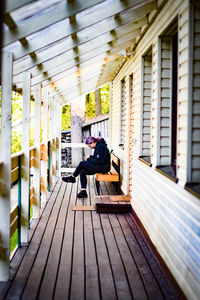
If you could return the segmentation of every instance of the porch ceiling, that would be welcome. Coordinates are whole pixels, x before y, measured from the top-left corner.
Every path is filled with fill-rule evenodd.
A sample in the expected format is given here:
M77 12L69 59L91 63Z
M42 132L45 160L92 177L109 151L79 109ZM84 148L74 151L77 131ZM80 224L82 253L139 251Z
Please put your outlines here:
M3 50L12 52L14 57L13 74L13 83L17 89L22 87L23 71L30 71L32 75L31 83L32 89L39 83L44 87L48 86L50 95L59 97L61 104L69 102L83 94L87 93L112 80L128 57L132 55L133 51L141 37L157 14L164 1L142 0L108 0L104 1L100 0L67 0L6 0L4 19L4 27Z

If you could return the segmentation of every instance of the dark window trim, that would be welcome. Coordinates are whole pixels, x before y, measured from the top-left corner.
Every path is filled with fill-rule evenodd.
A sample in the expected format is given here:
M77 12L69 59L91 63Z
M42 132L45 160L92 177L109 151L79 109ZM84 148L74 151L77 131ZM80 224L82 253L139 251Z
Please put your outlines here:
M184 187L185 191L186 190L193 195L200 199L200 183L186 183Z
M152 167L151 161L150 163L151 157L149 156L139 156L138 159L142 162L149 166L150 167Z
M171 180L176 183L178 183L178 178L176 178L174 167L173 165L167 165L165 166L156 166L155 170L165 176Z

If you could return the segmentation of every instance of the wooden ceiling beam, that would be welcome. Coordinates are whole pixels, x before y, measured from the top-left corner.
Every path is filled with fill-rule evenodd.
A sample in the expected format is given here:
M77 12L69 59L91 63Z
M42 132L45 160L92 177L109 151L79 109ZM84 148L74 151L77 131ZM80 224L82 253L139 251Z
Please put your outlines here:
M65 24L65 26L56 26L52 27L50 31L45 32L41 35L39 35L32 39L26 47L16 47L12 49L14 56L14 60L21 58L26 55L33 52L48 46L62 39L66 39L65 41L67 49L69 49L84 42L86 37L94 38L98 34L111 30L114 26L114 28L120 25L119 20L111 17L117 13L121 13L121 17L120 22L124 24L140 18L144 16L153 10L157 7L156 1L143 1L136 7L134 6L135 0L128 3L127 7L122 10L121 5L121 1L119 0L114 4L114 7L112 3L105 9L107 10L100 9L89 16L89 18L81 17L79 18L78 23L72 24ZM67 41L66 37L78 32L79 34L77 41L69 38ZM88 30L82 30L88 27ZM100 24L97 22L102 22ZM105 19L110 18L112 19Z
M25 71L26 70L30 69L33 77L39 75L39 71L37 67L33 67L43 62L43 70L47 71L59 65L76 58L77 57L85 54L97 48L101 47L105 47L106 44L112 41L114 42L113 37L111 33L107 32L106 34L98 36L98 37L87 42L83 44L78 47L77 46L70 50L65 52L60 55L54 54L50 50L49 56L47 55L40 54L40 59L37 60L38 64L34 63L32 59L28 58L19 62L14 64L13 69L13 74L16 75ZM147 23L146 17L139 20L136 25L134 22L121 26L116 29L116 35L115 39L119 41L124 39L126 35L130 36L130 39L136 38L140 33L139 28ZM106 48L109 50L109 46L107 44ZM52 57L53 55L53 59L49 59ZM48 60L45 63L44 60Z
M40 74L36 77L32 72L32 82L31 80L32 85L38 84L38 83L46 80L49 78L51 78L56 75L64 72L68 70L71 70L78 65L79 67L88 61L94 61L94 60L98 61L98 57L102 55L103 55L103 59L107 57L112 53L110 52L115 53L119 51L128 45L132 45L134 41L133 37L133 33L129 33L121 38L117 39L114 44L113 46L106 44L101 47L99 47L92 50L94 51L87 52L83 55L78 57L78 60L71 60L63 65L63 59L61 59L58 68L57 65L52 69L46 70L47 73L44 73L44 68L42 71L43 73L39 72ZM19 76L15 76L13 79L14 84L15 83L19 82L20 78L23 75Z
M3 46L9 45L10 44L20 39L30 35L34 33L50 26L69 17L81 12L81 11L85 10L102 2L104 1L102 0L90 0L84 1L80 0L76 0L76 5L73 5L73 3L63 3L53 7L54 8L40 15L37 15L32 18L31 19L19 24L17 27L17 31L15 32L9 31L11 30L6 30L4 33Z
M11 11L18 9L23 6L31 3L37 2L37 0L13 0L15 1L11 0L6 0L5 3L5 7L4 11L5 15L7 13L13 12Z

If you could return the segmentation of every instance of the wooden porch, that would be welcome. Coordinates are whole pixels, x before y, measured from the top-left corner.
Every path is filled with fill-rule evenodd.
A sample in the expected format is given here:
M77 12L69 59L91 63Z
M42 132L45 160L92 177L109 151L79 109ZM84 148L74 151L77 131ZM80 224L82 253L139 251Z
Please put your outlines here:
M33 219L29 233L30 244L18 249L10 265L11 280L0 284L0 299L92 299L163 299L182 299L174 284L169 278L137 224L134 213L122 214L98 214L94 211L73 211L72 206L77 205L90 205L94 203L96 193L93 177L91 177L88 186L88 199L79 201L76 196L80 184L65 184L59 178L53 190L49 195L48 200L40 220ZM114 194L110 183L101 183L101 193L106 194Z

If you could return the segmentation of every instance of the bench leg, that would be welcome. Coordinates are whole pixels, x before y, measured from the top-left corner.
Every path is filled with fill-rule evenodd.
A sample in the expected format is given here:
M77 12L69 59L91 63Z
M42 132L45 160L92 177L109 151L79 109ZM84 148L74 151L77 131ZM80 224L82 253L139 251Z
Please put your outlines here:
M98 195L100 195L100 182L96 180L95 180L97 192Z
M121 194L120 189L120 182L117 182L117 194L120 195Z

